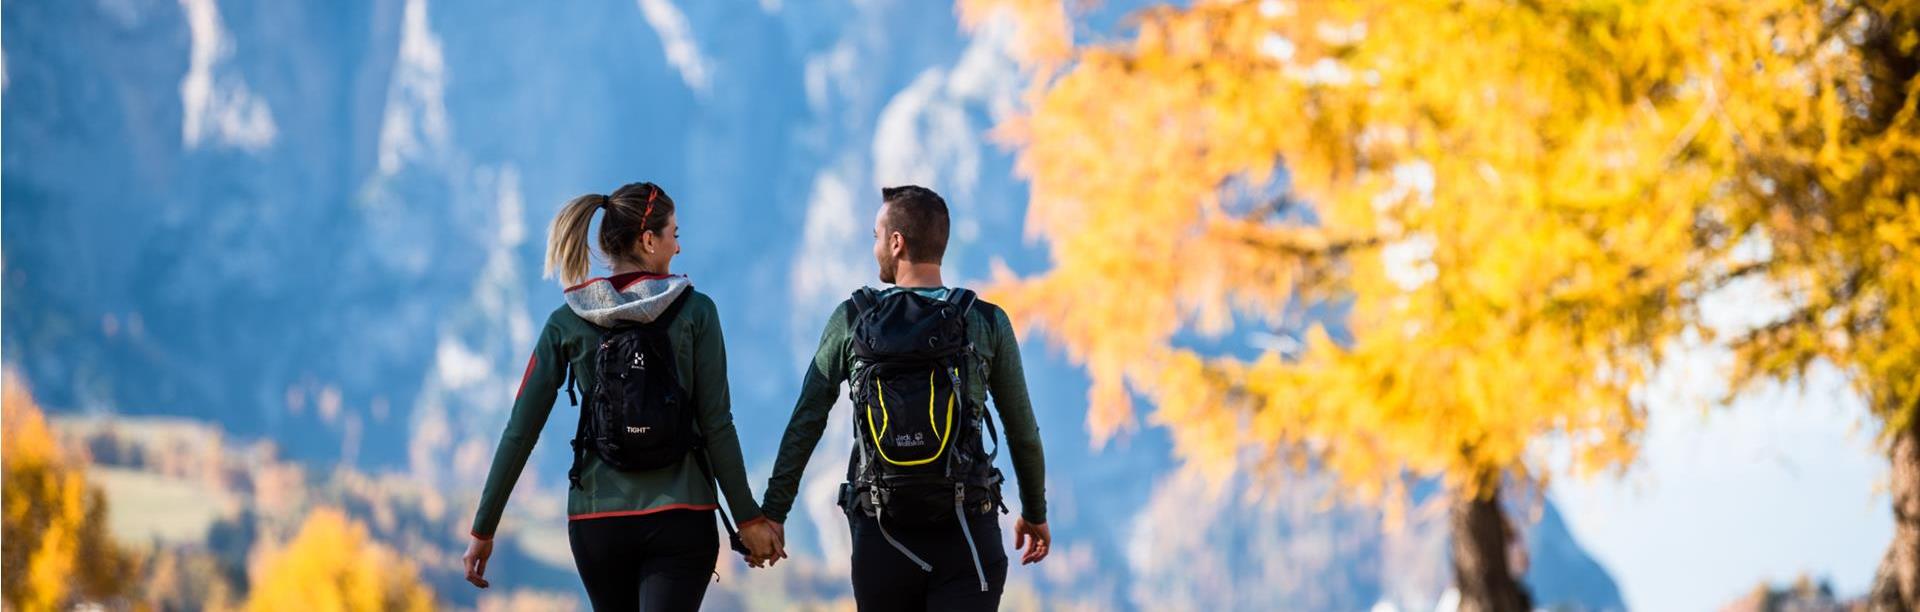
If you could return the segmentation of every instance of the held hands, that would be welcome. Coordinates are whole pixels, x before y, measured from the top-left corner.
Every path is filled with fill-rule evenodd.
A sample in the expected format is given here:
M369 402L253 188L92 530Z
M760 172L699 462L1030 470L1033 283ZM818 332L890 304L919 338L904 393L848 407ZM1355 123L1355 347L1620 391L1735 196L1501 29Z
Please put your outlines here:
M466 572L465 576L466 580L475 586L484 589L488 587L489 583L484 577L487 563L493 549L493 541L473 538L466 553L463 557L463 562Z
M1014 547L1017 549L1026 548L1020 562L1025 565L1039 562L1046 558L1050 550L1050 530L1046 523L1032 524L1022 518L1017 520L1014 527L1015 535Z
M742 526L739 533L742 541L749 549L747 563L754 568L770 567L788 556L784 549L784 525L768 520ZM1023 565L1040 562L1049 555L1051 540L1050 530L1046 524L1030 524L1023 518L1016 521L1014 548L1024 550L1021 561ZM490 583L483 577L493 549L493 541L473 538L463 558L466 580L478 588L488 588Z
M744 525L738 531L743 544L748 548L749 552L746 560L749 566L756 568L769 567L777 563L779 559L787 558L784 548L784 527L770 520L763 520Z

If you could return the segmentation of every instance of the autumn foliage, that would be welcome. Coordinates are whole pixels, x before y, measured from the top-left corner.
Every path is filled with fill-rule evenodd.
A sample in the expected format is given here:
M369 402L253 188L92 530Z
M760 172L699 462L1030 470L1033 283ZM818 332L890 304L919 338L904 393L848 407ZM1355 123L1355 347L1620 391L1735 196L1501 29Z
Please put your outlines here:
M1523 4L1416 2L1204 3L1189 9L1152 9L1138 16L1138 35L1121 44L1087 46L1034 96L1030 115L1008 126L1032 183L1030 227L1050 244L1055 265L1043 275L1006 281L1001 299L1087 364L1094 377L1092 427L1102 437L1132 426L1134 392L1151 397L1183 456L1204 467L1234 468L1253 450L1257 463L1330 467L1364 497L1392 492L1406 476L1438 476L1469 494L1510 475L1541 475L1540 440L1560 440L1590 469L1630 462L1644 415L1632 394L1659 358L1660 340L1684 330L1689 274L1717 253L1694 250L1693 223L1725 170L1710 117L1720 98L1696 76L1765 53L1765 38L1741 28L1757 19L1752 2L1700 2L1690 10L1633 2ZM1340 342L1317 324L1304 332L1299 348L1228 357L1188 347L1182 338L1251 330L1288 334L1301 306L1334 305L1350 338Z
M1741 358L1733 381L1791 380L1817 359L1839 364L1875 406L1900 461L1920 392L1920 160L1915 120L1920 2L1743 0L1524 2L1409 0L1206 2L1137 12L1117 41L1075 44L1070 13L1085 2L973 0L959 11L972 24L1005 13L1018 24L1019 56L1034 76L1025 114L1002 127L1031 183L1028 229L1050 247L1052 267L1030 278L1001 272L996 299L1061 345L1092 374L1088 425L1100 440L1136 425L1131 397L1146 396L1188 464L1211 474L1311 467L1331 470L1352 497L1396 501L1410 479L1438 478L1453 496L1463 609L1525 607L1525 600L1474 592L1476 574L1511 583L1499 551L1509 533L1489 500L1506 481L1545 483L1555 456L1570 456L1576 475L1631 465L1646 418L1642 387L1677 338L1714 338L1697 302L1732 282L1760 278L1792 313L1726 340ZM1910 545L1895 543L1920 568L1920 524ZM1208 343L1223 336L1258 341L1242 348Z
M100 491L87 483L84 458L72 456L59 447L34 399L13 371L5 374L4 396L0 398L0 448L4 449L0 490L4 495L4 522L0 527L0 587L7 608L24 612L63 609L77 602L111 602L131 593L138 561L112 541L106 526L106 504Z
M4 573L0 578L5 609L25 612L68 609L80 604L100 604L112 609L230 609L223 561L200 549L159 549L136 555L114 540L107 527L105 496L86 480L86 457L63 448L42 413L15 373L6 373L0 432L3 438L4 533L0 533ZM311 512L292 539L283 546L260 545L253 553L245 610L431 610L436 603L413 562L371 540L367 528L336 510L324 508Z
M434 609L433 593L420 582L416 565L370 539L367 528L337 510L323 508L311 512L294 538L281 549L268 552L255 559L251 590L244 608L254 611L301 609L319 612L392 611L421 611Z

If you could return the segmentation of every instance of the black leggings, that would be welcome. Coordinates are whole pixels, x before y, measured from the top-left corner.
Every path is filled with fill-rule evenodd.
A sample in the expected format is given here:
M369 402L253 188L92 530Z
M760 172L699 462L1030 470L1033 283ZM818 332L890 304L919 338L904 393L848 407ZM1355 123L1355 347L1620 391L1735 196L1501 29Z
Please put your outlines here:
M930 529L904 529L889 525L886 532L933 567L931 572L923 570L887 541L874 518L852 511L849 516L853 544L852 561L852 583L857 606L863 612L926 611L990 611L998 608L1008 568L1008 559L1000 541L1001 531L995 514L970 515L969 526L989 588L984 592L964 535L957 522Z
M698 610L714 572L719 552L719 540L713 511L671 510L654 514L574 520L567 525L575 562L594 610L599 612L626 611L674 612Z

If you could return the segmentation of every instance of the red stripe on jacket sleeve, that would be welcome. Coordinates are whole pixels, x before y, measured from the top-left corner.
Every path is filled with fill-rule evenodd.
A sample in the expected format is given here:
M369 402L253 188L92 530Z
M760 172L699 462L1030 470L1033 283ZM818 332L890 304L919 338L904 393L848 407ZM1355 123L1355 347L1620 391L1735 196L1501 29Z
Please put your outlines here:
M537 363L537 353L530 355L523 377L517 390L515 398L518 399L524 390L525 385Z

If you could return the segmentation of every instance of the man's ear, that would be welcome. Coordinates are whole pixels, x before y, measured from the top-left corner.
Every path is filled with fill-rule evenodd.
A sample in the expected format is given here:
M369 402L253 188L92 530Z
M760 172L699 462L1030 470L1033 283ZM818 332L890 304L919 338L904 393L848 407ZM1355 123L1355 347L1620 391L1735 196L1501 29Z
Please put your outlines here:
M899 232L889 232L889 237L888 241L890 254L899 259L905 259L905 251L904 236Z

